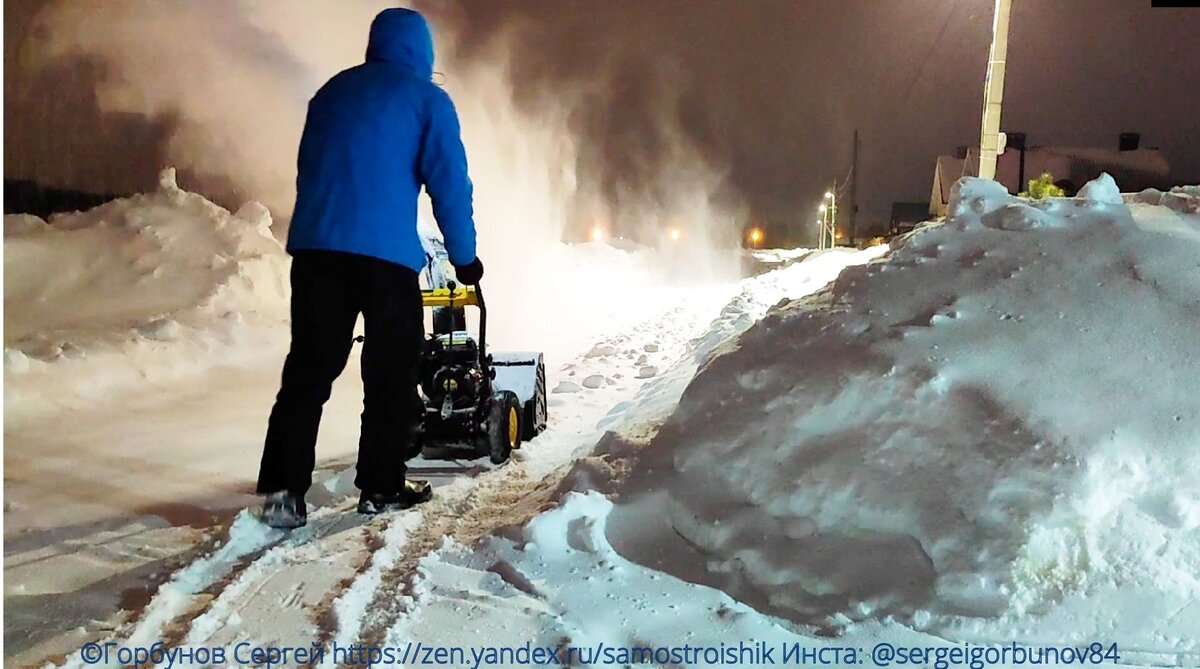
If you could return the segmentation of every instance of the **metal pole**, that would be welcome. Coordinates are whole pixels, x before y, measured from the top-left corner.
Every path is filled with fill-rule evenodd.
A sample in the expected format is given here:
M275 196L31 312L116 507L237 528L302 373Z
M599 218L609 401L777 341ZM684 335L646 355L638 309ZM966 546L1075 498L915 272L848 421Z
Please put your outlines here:
M858 210L857 185L859 178L858 168L859 146L859 131L855 128L853 140L853 146L850 191L849 234L849 240L852 246L856 243L857 235Z
M829 242L829 248L836 248L837 214L837 205L836 182L830 193L832 194L831 198L830 219L829 233L830 237Z
M985 92L979 160L979 177L987 179L995 179L996 167L998 156L1002 148L1000 144L1000 129L1009 36L1009 30L1012 0L996 0L993 28L993 36L985 85Z

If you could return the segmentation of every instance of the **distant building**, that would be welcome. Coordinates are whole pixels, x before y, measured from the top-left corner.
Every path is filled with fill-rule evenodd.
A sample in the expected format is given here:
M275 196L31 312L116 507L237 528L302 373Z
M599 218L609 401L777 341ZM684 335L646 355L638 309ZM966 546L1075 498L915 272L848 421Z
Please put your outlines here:
M1012 193L1026 191L1029 181L1049 172L1068 195L1074 195L1084 184L1105 172L1110 173L1125 192L1136 192L1150 187L1165 188L1170 185L1168 161L1159 150L1140 148L1140 136L1135 133L1122 133L1118 149L1048 146L1024 148L1024 135L1013 133L1010 137L1010 145L998 160L996 180L1001 183ZM937 161L928 212L937 216L946 216L951 187L960 177L978 174L978 148L960 148L957 156L940 156Z
M892 205L889 236L894 236L910 232L919 224L931 219L927 203L921 202L910 203L906 202L896 202Z
M5 179L3 185L3 214L30 214L45 218L55 213L87 210L120 197L115 194L89 193L70 189L45 187L30 180Z
M962 177L978 174L978 162L977 151L973 153L962 147L958 156L939 156L936 163L930 202L927 208L927 214L937 217L942 217L946 215L952 186Z

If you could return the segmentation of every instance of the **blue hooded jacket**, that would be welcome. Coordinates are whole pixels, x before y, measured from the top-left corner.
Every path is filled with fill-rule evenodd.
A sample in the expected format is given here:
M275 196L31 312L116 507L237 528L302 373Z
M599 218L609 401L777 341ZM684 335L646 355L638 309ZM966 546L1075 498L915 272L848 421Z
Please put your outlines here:
M372 23L365 63L334 76L311 100L299 151L296 202L287 245L289 252L305 250L332 250L379 258L421 271L426 259L417 230L417 200L422 185L427 191L452 264L465 266L476 258L476 236L473 218L472 191L457 113L449 96L431 81L434 55L432 37L425 19L417 12L398 8L383 10Z

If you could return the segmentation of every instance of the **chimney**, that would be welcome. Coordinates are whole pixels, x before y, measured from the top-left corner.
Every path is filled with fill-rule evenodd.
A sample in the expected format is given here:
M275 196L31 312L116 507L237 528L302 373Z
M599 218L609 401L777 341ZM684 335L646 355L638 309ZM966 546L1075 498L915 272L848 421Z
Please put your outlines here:
M1141 137L1140 133L1128 132L1119 134L1119 150L1123 152L1139 150Z
M958 159L966 159L968 155L969 147L965 145L956 147L955 157Z

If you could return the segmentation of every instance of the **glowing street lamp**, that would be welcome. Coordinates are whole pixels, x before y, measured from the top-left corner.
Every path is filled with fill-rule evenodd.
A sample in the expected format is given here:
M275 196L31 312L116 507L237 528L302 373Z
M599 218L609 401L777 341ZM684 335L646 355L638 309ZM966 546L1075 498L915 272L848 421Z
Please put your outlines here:
M836 247L836 240L840 237L837 232L837 199L835 191L831 190L826 192L824 198L828 203L823 202L819 207L822 217L820 222L821 228L819 239L819 250Z
M604 236L603 230L599 225L593 228L591 233L591 237L594 242L599 242L603 240Z
M677 228L671 228L669 231L669 236L672 241L678 241L681 236L681 231Z
M761 230L757 228L755 228L750 231L749 238L752 245L756 247L759 245L763 238L763 234Z

